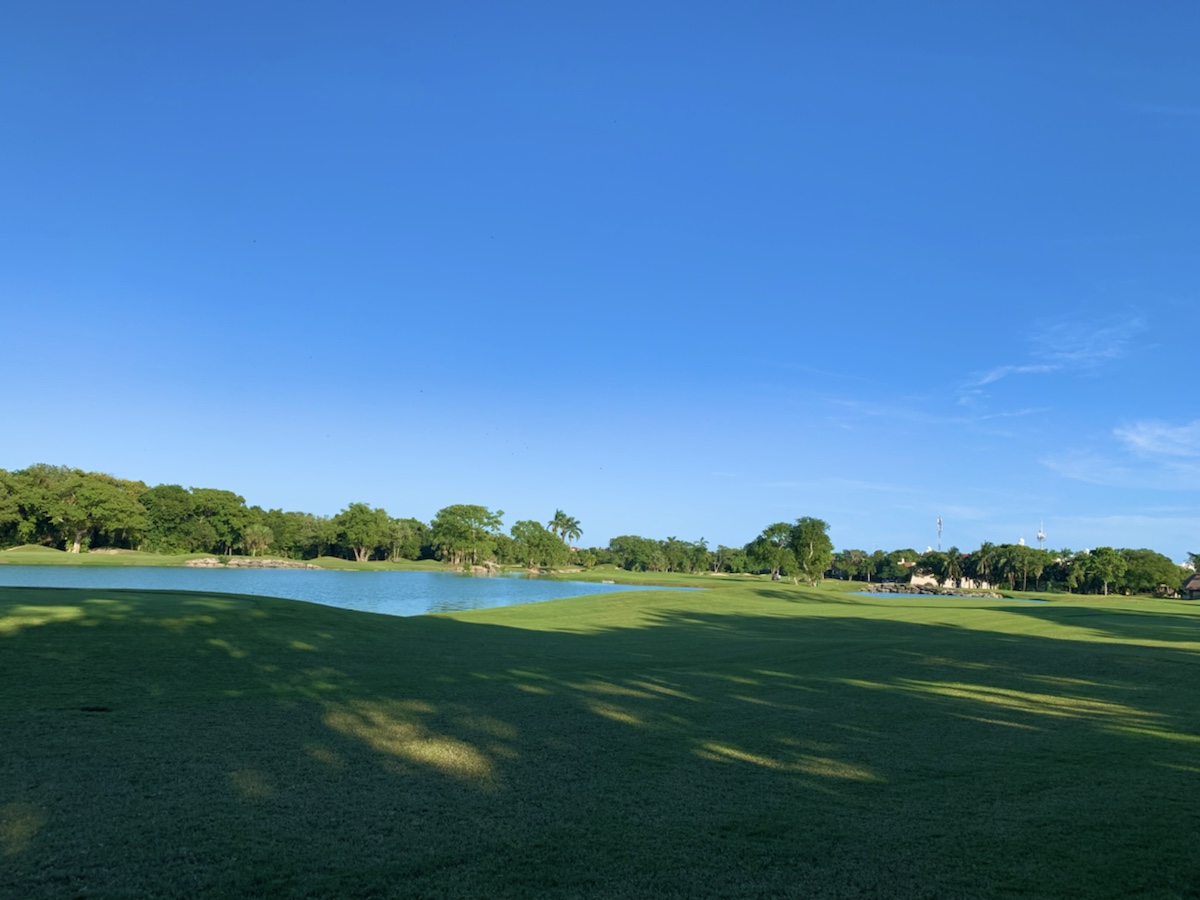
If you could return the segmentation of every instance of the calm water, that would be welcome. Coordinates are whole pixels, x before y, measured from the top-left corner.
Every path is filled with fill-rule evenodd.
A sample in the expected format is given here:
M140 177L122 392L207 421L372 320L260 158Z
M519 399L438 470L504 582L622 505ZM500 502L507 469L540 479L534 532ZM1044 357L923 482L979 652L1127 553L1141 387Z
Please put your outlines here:
M25 586L175 590L237 593L286 598L357 610L402 616L523 604L593 594L644 589L636 586L541 580L518 577L474 577L438 572L370 572L269 569L208 569L176 567L85 567L0 565L0 586Z

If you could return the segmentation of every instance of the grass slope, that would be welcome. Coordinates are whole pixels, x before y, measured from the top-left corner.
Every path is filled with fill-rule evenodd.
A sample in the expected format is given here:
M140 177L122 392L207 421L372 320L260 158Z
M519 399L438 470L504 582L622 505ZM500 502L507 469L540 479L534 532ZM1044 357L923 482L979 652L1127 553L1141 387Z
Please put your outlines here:
M227 595L7 588L0 596L0 897L227 895L409 897L1195 896L1200 887L1200 703L1200 609L1180 602L1107 599L1056 603L855 598L785 585L731 584L701 593L636 592L450 615L395 619L293 602Z
M21 565L119 566L171 566L182 565L186 560L201 557L207 554L186 554L174 555L158 554L141 551L122 551L118 553L71 553L53 548L34 545L24 545L0 551L0 564Z

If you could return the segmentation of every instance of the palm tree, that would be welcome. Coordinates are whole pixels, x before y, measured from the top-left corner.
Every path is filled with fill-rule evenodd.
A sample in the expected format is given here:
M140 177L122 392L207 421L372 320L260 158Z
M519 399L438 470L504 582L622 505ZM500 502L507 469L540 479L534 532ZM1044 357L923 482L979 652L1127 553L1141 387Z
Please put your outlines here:
M548 523L549 530L565 542L577 539L583 534L579 521L575 518L567 515L561 509L557 509L553 518Z
M563 526L563 536L568 542L572 542L578 539L583 533L578 520L573 517L566 517Z
M969 555L967 576L980 584L991 584L997 567L997 555L995 545L989 542L984 542L979 549Z
M547 524L548 529L557 536L563 537L563 528L568 517L561 509L556 509L554 516Z
M963 576L962 555L957 547L951 546L947 552L946 575L947 579L953 582L953 586L957 587L961 586L961 580Z

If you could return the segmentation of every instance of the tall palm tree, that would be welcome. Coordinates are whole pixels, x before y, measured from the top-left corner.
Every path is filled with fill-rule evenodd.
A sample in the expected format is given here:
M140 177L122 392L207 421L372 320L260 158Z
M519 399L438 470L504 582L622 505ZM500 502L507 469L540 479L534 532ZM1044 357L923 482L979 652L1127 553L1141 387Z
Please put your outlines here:
M961 580L963 576L962 555L957 547L951 546L947 552L946 574L947 580L953 581L953 586L957 587L961 586Z
M547 524L549 530L558 537L562 538L565 533L565 526L568 518L562 509L556 509L554 516Z
M567 516L561 509L557 509L553 518L548 523L549 530L565 542L578 539L583 533L579 522L575 517Z
M563 536L568 542L572 542L578 539L583 533L579 522L576 518L567 516L563 523Z

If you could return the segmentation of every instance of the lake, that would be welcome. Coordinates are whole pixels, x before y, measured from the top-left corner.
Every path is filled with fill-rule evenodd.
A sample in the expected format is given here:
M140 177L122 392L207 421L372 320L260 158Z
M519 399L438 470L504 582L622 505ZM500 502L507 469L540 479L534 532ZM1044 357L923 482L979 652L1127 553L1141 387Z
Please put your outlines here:
M254 569L212 569L177 567L85 567L0 565L0 586L22 586L215 592L279 597L350 609L400 616L516 605L585 595L637 590L679 590L681 589L547 580L517 576L472 577L453 573Z

